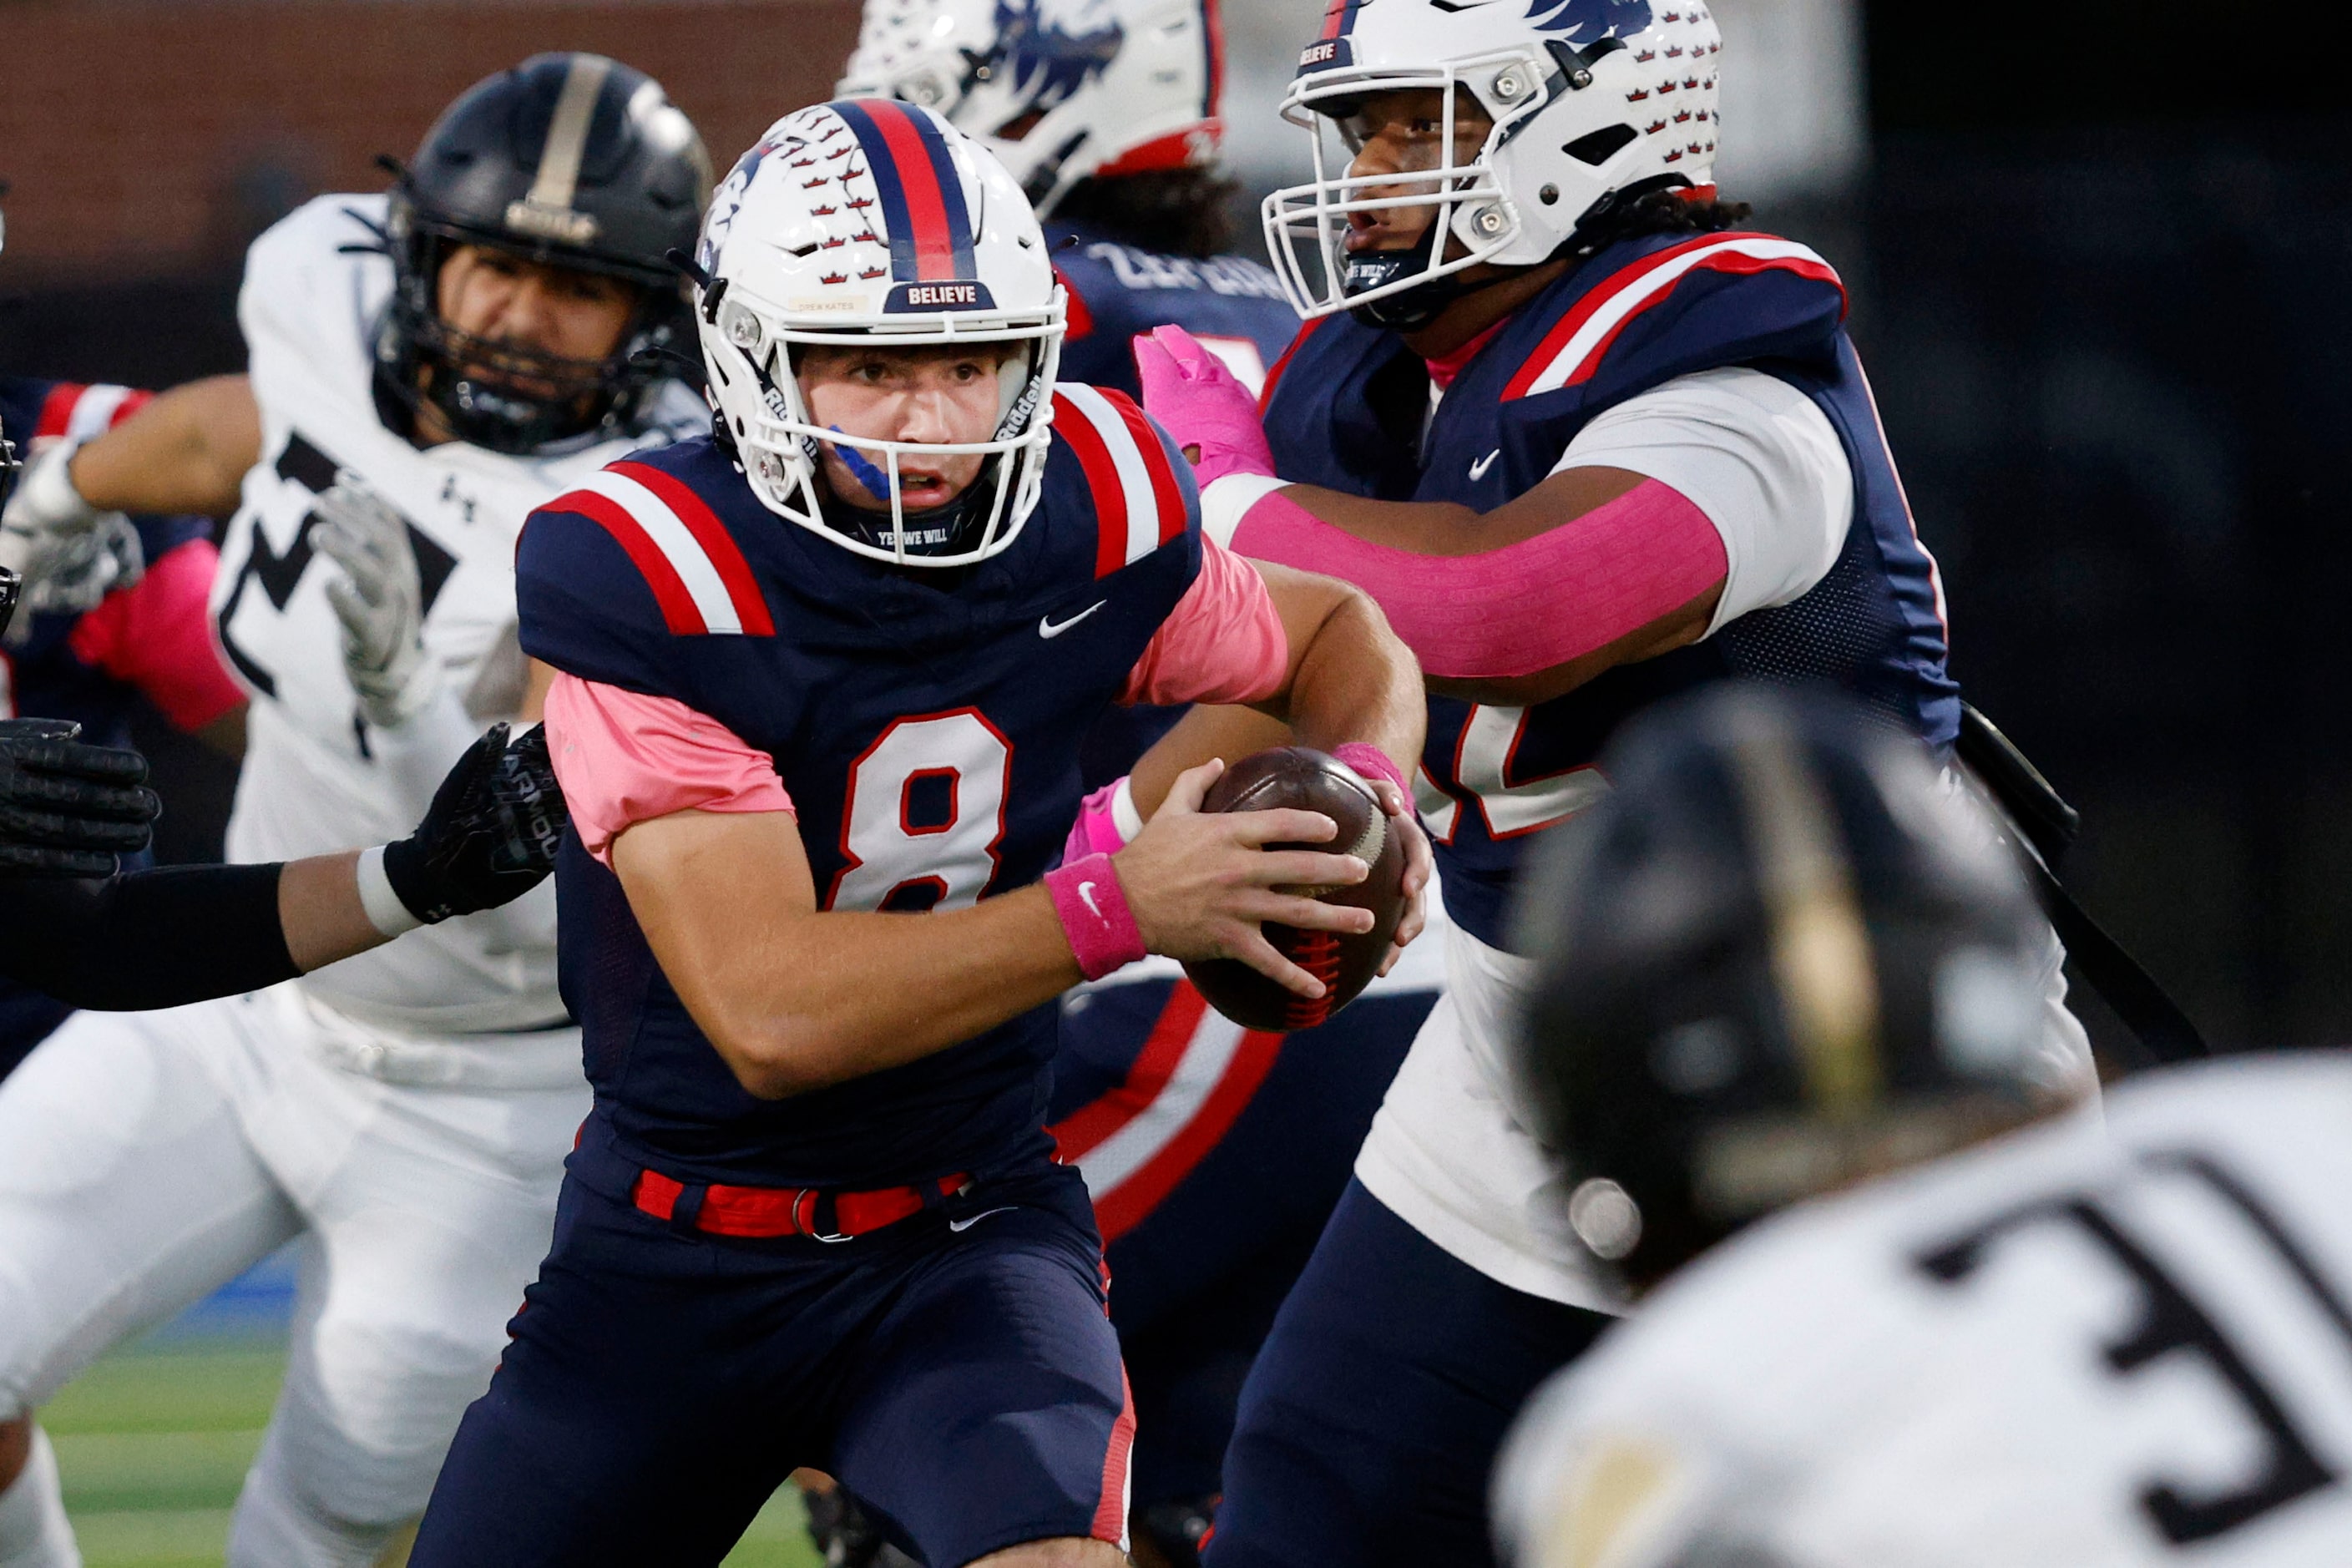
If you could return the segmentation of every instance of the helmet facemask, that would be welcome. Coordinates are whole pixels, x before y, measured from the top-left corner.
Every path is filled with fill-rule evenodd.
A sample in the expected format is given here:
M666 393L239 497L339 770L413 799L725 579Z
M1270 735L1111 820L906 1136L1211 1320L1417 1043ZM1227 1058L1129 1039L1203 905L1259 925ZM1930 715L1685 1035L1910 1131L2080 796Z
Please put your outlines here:
M1312 183L1276 190L1263 205L1264 222L1274 267L1294 307L1309 319L1390 300L1502 256L1520 238L1519 212L1496 174L1493 156L1544 103L1531 48L1449 63L1422 74L1329 72L1301 79L1283 104L1284 117L1309 132L1316 175ZM1363 144L1346 131L1345 121L1372 95L1433 89L1440 99L1440 161L1431 169L1356 174L1348 173ZM1352 214L1425 211L1430 220L1420 240L1403 251L1349 251ZM1493 122L1475 153L1464 162L1458 131L1474 110Z
M391 238L397 280L379 353L393 392L414 411L431 406L458 440L493 451L521 455L624 426L655 385L676 372L664 359L677 340L686 307L674 283L656 283L580 264L563 254L538 254L433 224L411 211L396 211ZM600 359L575 358L479 336L447 321L439 310L441 268L461 245L484 246L528 261L617 278L639 295L613 350Z
M903 566L943 568L974 564L1011 545L1038 500L1050 437L1050 397L1064 327L1058 291L1050 309L1027 320L967 321L953 316L901 319L884 329L827 331L789 324L743 296L721 297L703 341L725 431L756 494L770 510L861 555ZM915 442L855 435L817 421L796 374L803 354L814 349L895 351L965 345L1009 350L998 363L997 423L989 439L967 442ZM904 469L918 463L929 468L960 458L979 458L978 471L947 502L926 507L909 505L902 481ZM822 458L827 448L833 452L877 507L858 505L837 494ZM726 395L739 375L755 390L755 413L740 413L750 400Z

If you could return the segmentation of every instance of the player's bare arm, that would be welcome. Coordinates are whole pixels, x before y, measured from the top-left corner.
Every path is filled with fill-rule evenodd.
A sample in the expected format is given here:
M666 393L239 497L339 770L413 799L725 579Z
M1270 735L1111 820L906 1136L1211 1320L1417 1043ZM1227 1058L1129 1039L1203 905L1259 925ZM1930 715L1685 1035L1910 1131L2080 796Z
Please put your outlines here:
M191 513L226 519L237 510L243 476L260 459L262 438L260 417L248 380L241 374L205 378L169 389L122 423L71 452L63 470L79 498L90 510L158 514Z

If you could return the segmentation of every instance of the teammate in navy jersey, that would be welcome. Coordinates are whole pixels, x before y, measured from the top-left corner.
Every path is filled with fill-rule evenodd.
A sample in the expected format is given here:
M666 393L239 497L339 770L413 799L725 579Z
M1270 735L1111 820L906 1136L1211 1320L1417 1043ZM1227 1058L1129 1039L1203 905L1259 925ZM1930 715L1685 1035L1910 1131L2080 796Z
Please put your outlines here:
M1063 299L1021 191L987 154L925 110L874 99L815 106L778 121L719 188L694 262L715 435L618 463L533 514L517 560L524 647L557 668L548 714L576 831L559 868L563 991L583 1025L595 1104L571 1163L553 1246L489 1392L470 1410L441 1475L412 1561L443 1563L717 1563L789 1470L821 1466L869 1504L898 1543L930 1563L1114 1563L1123 1551L1132 1409L1105 1307L1098 1238L1077 1173L1054 1163L1043 1122L1061 991L1145 954L1237 956L1304 995L1321 988L1265 942L1258 921L1361 931L1357 914L1276 890L1366 875L1354 857L1258 846L1331 837L1328 820L1301 812L1201 814L1214 763L1182 772L1130 846L1048 870L1080 803L1076 742L1100 710L1121 700L1250 702L1375 780L1421 882L1427 869L1394 759L1420 742L1419 673L1360 594L1327 580L1246 563L1202 538L1182 462L1125 397L1055 380Z
M0 651L0 712L79 722L85 744L127 746L132 713L143 700L176 728L236 750L244 696L222 665L210 638L205 600L217 557L207 521L197 517L125 518L116 514L71 561L12 561L8 531L0 527L0 563L32 571L18 614ZM52 441L87 439L138 409L150 395L130 389L0 375L0 422L31 454ZM73 1012L68 1004L13 982L0 981L0 1078L4 1078Z
M1136 1455L1133 1520L1139 1562L1189 1568L1210 1525L1241 1379L1340 1193L1374 1110L1432 1004L1442 974L1441 944L1422 942L1381 985L1329 1025L1289 1037L1247 1033L1214 1014L1172 965L1136 965L1067 1000L1049 1115L1060 1154L1086 1175L1115 1279L1111 1306L1147 1441ZM1300 323L1272 272L1232 254L1234 182L1217 167L1223 59L1215 12L1207 0L1121 0L1087 8L1083 27L990 0L875 0L840 85L844 96L867 90L926 104L980 142L1032 190L1069 305L1060 375L1139 395L1131 341L1160 325L1182 325L1255 393ZM1088 733L1080 761L1089 801L1083 847L1115 848L1139 822L1118 784L1183 710L1134 705L1112 710ZM877 1560L847 1501L825 1493L811 1500L812 1531L822 1547L852 1564Z
M1610 788L1595 762L1615 726L1663 695L1734 676L1838 686L1946 753L1958 724L1935 564L1919 543L1859 363L1841 328L1846 298L1834 271L1804 247L1743 229L1712 186L1719 36L1705 5L1604 0L1462 9L1431 0L1349 1L1305 50L1284 110L1314 136L1316 179L1267 198L1265 225L1277 271L1309 323L1275 374L1263 416L1214 357L1166 330L1138 350L1148 405L1199 461L1207 531L1247 555L1328 571L1370 589L1422 661L1433 697L1420 787L1452 917L1446 989L1378 1114L1343 1200L1244 1388L1212 1566L1486 1562L1485 1472L1512 1412L1538 1380L1581 1351L1620 1305L1614 1280L1569 1226L1559 1156L1539 1140L1503 1046L1527 976L1502 928L1503 909L1526 844ZM2055 939L2046 943L2040 1085L2054 1100L2094 1091L2087 1041L2066 1010Z

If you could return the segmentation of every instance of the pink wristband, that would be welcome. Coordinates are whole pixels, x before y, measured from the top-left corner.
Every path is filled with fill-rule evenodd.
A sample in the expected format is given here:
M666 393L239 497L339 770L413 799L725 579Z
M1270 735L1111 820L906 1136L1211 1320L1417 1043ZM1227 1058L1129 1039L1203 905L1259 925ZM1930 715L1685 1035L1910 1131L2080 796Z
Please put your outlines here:
M1367 742L1350 742L1336 747L1332 755L1368 780L1384 779L1395 784L1409 803L1412 797L1412 791L1405 776L1393 761L1381 749Z
M1108 855L1096 853L1048 873L1043 880L1085 978L1097 979L1146 956L1146 948Z

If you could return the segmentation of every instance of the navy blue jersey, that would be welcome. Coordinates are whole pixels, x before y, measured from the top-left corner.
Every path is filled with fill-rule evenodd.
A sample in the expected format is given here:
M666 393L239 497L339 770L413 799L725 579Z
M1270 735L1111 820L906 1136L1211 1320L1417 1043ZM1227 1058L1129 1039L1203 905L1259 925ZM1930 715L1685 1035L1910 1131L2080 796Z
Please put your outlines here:
M128 746L131 716L143 699L141 686L128 672L147 670L151 648L131 647L126 639L137 616L159 608L166 583L160 577L152 589L125 589L143 601L129 616L121 604L98 616L19 609L16 637L0 647L0 715L64 719L82 724L82 739L93 744ZM0 425L23 458L35 439L58 437L92 437L141 406L150 395L123 388L0 375ZM38 992L0 979L0 1077L64 1021L73 1009ZM175 552L199 549L205 556L200 574L209 579L210 526L203 518L133 518L142 565L153 573ZM184 725L217 716L218 697L176 683L156 694L168 716ZM204 598L200 586L191 595L178 595L177 612L190 616L201 646ZM208 670L214 692L227 690L226 678ZM143 864L144 856L130 858L126 865Z
M1265 426L1282 476L1381 500L1460 503L1487 512L1546 479L1576 434L1602 411L1685 374L1738 366L1767 373L1801 391L1824 412L1843 444L1856 488L1853 520L1842 554L1822 582L1790 605L1746 614L1692 647L1612 670L1570 694L1528 710L1433 698L1420 784L1423 814L1435 840L1449 913L1472 935L1496 946L1521 840L1574 813L1604 788L1592 763L1617 724L1652 700L1705 681L1730 677L1835 683L1942 749L1958 734L1958 690L1948 675L1941 593L1933 561L1919 542L1858 359L1842 327L1846 298L1835 273L1803 247L1759 235L1655 236L1607 248L1559 279L1509 320L1462 369L1432 416L1427 368L1397 336L1340 315L1314 322L1275 372Z
M1130 345L1132 338L1162 325L1180 325L1221 354L1255 392L1297 331L1300 323L1271 270L1240 256L1199 259L1145 250L1079 226L1049 221L1045 231L1056 270L1071 298L1060 366L1064 378L1112 387L1140 396Z
M1055 438L1037 506L1008 550L953 572L903 569L864 558L763 509L724 451L705 438L629 458L531 515L520 545L518 591L525 650L577 677L682 701L770 756L793 802L823 908L845 910L952 908L1036 881L1059 850L1080 800L1077 747L1200 571L1202 544L1188 464L1125 398L1070 386L1055 394ZM1049 1005L925 1059L778 1103L760 1100L741 1089L662 976L616 879L573 840L558 865L562 992L582 1026L597 1107L586 1142L684 1180L864 1188L999 1169L1038 1154L1057 1024Z
M1131 397L1141 396L1130 345L1133 338L1163 325L1181 326L1213 350L1255 392L1297 333L1300 323L1270 269L1239 256L1201 259L1144 250L1083 226L1049 221L1045 231L1058 275L1068 292L1068 322L1059 363L1062 378L1120 390ZM1089 791L1117 779L1181 716L1181 708L1138 706L1112 710L1087 738L1082 755L1082 772Z

